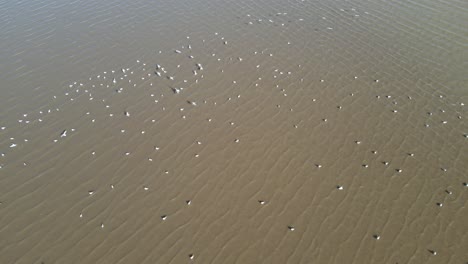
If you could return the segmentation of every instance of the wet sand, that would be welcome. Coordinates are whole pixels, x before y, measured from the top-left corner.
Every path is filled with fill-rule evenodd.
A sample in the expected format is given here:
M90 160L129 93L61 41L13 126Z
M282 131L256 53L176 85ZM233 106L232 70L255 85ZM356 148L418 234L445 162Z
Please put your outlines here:
M0 106L0 263L466 263L468 259L468 174L468 125L467 121L468 83L466 78L468 5L461 1L396 2L302 1L274 1L200 1L160 3L136 2L61 3L56 1L1 3L0 14L5 21L0 28L3 40L0 46L1 93Z

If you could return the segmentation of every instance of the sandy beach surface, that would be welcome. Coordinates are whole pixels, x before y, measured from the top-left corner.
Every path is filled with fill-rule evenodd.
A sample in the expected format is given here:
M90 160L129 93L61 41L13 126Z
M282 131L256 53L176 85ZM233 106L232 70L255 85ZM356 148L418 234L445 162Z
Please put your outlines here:
M468 48L468 5L466 1L354 1L204 0L182 1L0 1L0 93L0 263L298 263L468 263Z

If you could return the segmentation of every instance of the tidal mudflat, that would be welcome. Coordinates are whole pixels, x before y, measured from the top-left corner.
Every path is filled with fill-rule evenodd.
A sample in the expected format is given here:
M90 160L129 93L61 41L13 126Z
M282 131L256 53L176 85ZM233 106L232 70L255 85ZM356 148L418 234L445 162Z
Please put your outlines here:
M179 1L164 3L133 2L63 3L45 0L38 2L0 3L0 14L6 22L0 28L3 40L0 46L0 82L0 263L468 263L468 121L468 83L466 79L468 6L462 1L395 2L335 1Z

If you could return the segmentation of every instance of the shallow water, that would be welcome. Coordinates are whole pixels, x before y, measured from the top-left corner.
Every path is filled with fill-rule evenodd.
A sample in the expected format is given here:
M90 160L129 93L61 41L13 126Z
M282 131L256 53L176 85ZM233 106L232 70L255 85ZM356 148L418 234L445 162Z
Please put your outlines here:
M464 1L357 2L343 1L178 1L151 3L145 1L89 2L46 1L0 2L1 25L0 62L1 93L0 106L0 263L442 263L464 263L468 261L467 197L468 167L467 79L468 7Z

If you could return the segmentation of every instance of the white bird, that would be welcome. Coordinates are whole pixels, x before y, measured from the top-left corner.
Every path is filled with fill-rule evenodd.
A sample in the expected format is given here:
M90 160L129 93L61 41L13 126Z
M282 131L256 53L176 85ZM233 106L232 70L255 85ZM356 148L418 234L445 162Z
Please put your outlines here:
M66 137L67 135L67 130L63 130L61 134L60 133L60 137Z

